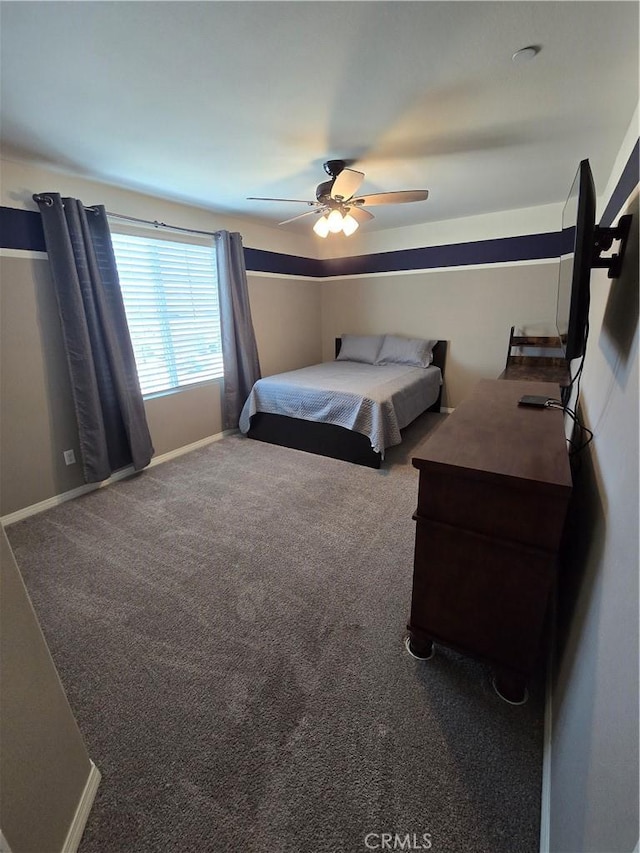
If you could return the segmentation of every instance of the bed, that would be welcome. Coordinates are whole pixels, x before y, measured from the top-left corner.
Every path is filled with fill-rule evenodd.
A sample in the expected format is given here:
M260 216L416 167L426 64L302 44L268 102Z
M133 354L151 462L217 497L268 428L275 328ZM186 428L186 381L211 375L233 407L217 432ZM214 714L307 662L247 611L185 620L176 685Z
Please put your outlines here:
M251 438L379 469L386 448L401 443L401 430L425 411L440 411L447 341L421 341L390 336L346 336L336 339L336 360L264 378L256 382L244 406L240 419L240 430ZM403 363L396 361L406 350L406 344L412 352L418 351L421 362ZM418 343L429 345L415 350Z

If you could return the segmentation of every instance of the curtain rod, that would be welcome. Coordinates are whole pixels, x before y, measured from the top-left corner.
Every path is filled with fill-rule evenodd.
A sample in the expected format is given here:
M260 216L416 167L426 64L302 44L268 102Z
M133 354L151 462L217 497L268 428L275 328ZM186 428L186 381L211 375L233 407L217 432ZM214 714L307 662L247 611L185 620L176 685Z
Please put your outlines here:
M160 221L154 220L153 221L124 215L107 211L106 212L107 217L133 222L151 225L156 228L165 228L175 231L210 236L215 236L218 232L213 232L171 225Z
M105 211L107 217L148 225L158 228L165 228L170 230L207 236L216 236L217 232L213 232L182 227L172 225L156 220L148 220L129 216L111 212ZM48 206L53 205L53 199L47 195L34 194L32 197L37 204L41 202ZM94 206L83 206L86 211L96 212L97 208Z

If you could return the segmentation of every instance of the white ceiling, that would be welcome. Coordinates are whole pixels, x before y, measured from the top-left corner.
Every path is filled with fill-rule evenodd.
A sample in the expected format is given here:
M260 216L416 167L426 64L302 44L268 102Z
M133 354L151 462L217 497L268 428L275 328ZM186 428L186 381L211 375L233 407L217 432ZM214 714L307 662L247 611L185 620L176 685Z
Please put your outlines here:
M367 2L306 1L152 2L5 2L1 3L2 141L28 156L113 183L209 208L275 222L304 211L302 206L246 201L247 195L313 199L316 184L327 179L321 165L329 158L346 159L367 175L361 193L423 188L430 190L428 202L374 208L376 219L367 228L385 228L558 202L565 198L580 159L588 157L600 188L607 179L638 100L638 4L634 2L458 2ZM515 50L533 44L542 48L534 61L518 66L510 59Z

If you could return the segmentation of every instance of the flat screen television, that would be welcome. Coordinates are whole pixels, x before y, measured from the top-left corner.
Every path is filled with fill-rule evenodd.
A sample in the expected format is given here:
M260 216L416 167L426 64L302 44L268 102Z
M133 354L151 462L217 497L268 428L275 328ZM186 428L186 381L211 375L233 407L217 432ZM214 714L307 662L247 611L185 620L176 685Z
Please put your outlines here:
M594 183L589 161L585 159L581 161L563 210L562 221L562 240L558 284L556 324L565 358L570 360L584 356L586 344L590 298L590 276L593 259L595 232L596 197Z

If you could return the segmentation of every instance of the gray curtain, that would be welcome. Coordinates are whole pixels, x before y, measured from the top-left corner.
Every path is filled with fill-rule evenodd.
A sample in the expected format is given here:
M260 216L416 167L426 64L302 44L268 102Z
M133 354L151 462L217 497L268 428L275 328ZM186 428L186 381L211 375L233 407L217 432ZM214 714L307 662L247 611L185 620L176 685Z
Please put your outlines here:
M154 452L147 424L105 210L102 206L86 209L78 199L60 197L56 192L33 196L41 211L46 246L58 304L77 420L84 477L87 483L103 481L114 471L131 464L138 470L148 465Z
M237 428L241 410L254 384L261 376L255 335L252 323L243 248L241 235L237 232L219 231L214 236L217 264L223 361L224 365L223 429Z

